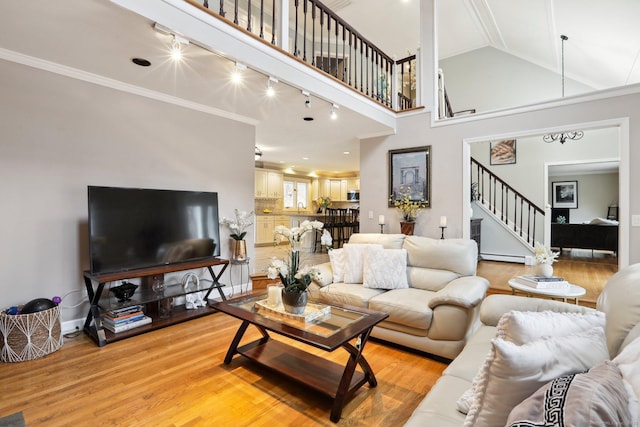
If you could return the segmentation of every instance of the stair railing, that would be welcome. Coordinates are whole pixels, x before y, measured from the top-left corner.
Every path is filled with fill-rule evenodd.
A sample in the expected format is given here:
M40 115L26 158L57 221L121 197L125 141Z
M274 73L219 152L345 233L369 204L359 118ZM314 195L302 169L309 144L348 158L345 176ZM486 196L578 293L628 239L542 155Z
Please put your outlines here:
M472 191L472 196L494 214L495 218L499 220L525 241L533 248L536 240L541 241L541 237L537 238L536 233L543 223L545 214L544 210L524 196L475 159L471 157L471 170L472 182L477 184L477 191Z

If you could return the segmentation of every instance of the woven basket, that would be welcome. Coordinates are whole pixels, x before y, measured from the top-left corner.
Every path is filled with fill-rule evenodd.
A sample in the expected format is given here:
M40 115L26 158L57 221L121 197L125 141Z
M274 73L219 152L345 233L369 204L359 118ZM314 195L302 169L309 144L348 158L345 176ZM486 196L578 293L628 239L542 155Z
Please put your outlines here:
M31 360L47 355L59 349L63 343L63 338L61 333L60 312L61 307L57 306L40 312L17 315L8 315L4 311L0 313L0 336L2 346L0 350L0 361L5 362L19 362Z

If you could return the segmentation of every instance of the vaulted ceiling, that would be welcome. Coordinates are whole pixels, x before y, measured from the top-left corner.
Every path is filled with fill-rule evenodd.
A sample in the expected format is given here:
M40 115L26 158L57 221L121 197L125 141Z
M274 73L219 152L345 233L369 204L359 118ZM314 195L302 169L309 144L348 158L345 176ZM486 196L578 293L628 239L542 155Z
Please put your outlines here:
M302 170L318 170L336 172L359 170L359 137L389 129L355 111L342 107L337 125L328 121L328 104L324 101L315 102L312 109L305 109L299 88L279 84L277 100L267 100L255 94L264 92L266 81L264 74L248 73L243 89L230 86L227 79L234 63L193 46L186 48L186 61L181 65L172 64L167 57L168 36L153 31L153 22L118 7L107 0L84 0L80 2L53 2L45 0L3 0L0 4L0 57L97 83L120 88L137 88L182 102L202 111L234 117L256 124L256 141L263 148L265 161L295 166ZM437 4L439 58L446 58L490 46L554 71L560 71L560 34L569 36L565 49L566 76L597 89L640 82L640 30L636 22L640 12L639 0L440 0ZM419 0L325 0L348 22L388 54L399 59L418 50L420 35ZM140 56L150 59L153 65L146 69L132 65L130 58ZM312 124L303 121L302 117L311 113L317 117Z

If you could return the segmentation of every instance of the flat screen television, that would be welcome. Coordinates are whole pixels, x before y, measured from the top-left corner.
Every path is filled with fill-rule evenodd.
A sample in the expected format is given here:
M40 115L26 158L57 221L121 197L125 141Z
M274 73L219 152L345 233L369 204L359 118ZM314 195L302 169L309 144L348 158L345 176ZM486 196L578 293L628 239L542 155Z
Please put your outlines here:
M88 186L88 210L90 245L90 269L92 274L123 271L140 268L193 260L220 255L220 246L217 192L182 191L112 187Z

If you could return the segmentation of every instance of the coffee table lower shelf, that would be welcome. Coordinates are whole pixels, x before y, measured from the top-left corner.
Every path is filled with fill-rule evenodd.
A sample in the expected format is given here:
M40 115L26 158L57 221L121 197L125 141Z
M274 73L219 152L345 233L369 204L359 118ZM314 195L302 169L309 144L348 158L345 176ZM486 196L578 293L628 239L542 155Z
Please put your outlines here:
M270 339L266 342L258 340L238 348L237 352L251 360L325 394L334 399L337 397L340 384L346 367L304 351L277 340ZM345 400L369 380L364 373L357 370L354 373L344 398Z

